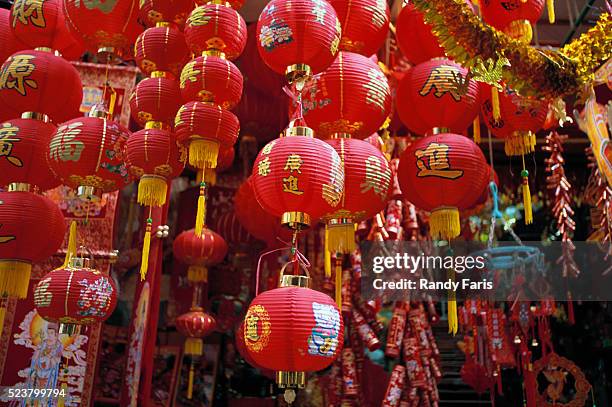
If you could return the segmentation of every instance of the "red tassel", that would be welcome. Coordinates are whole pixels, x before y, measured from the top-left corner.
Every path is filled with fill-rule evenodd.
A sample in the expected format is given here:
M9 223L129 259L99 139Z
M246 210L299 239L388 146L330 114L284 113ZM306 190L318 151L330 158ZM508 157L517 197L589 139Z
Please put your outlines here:
M568 293L569 297L568 306L567 305L568 311L568 321L570 325L574 325L575 323L575 316L574 311L573 302L571 299L571 294Z

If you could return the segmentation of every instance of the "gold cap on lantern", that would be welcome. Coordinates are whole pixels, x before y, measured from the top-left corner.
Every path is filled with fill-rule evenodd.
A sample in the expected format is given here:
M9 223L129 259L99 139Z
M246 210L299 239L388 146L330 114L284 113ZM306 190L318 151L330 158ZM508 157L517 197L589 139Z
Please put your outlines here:
M310 216L307 213L295 211L289 212L284 212L281 218L281 222L283 226L286 226L292 229L305 229L309 227L311 222Z

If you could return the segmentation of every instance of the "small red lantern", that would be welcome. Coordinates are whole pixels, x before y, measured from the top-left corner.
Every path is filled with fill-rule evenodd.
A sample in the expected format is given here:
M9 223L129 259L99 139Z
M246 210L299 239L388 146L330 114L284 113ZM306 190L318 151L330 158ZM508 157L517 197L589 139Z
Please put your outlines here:
M12 183L30 184L44 191L55 187L61 184L48 169L46 154L50 139L56 130L56 126L45 121L33 119L14 119L0 124L0 143L3 147L0 162L0 186L5 186Z
M468 209L474 205L488 181L488 171L483 171L487 164L482 151L475 143L466 137L454 134L439 134L418 139L402 153L398 173L399 181L404 198L420 208L431 212L430 223L430 232L433 238L452 239L460 234L459 210Z
M46 115L56 122L63 122L78 112L82 99L82 85L79 74L69 62L49 52L30 50L17 52L7 59L0 69L0 99L18 113L33 112Z
M240 250L248 245L251 248L256 241L256 239L246 231L237 218L236 214L233 212L225 212L214 220L213 227L221 233L227 240L228 245L237 248Z
M175 239L173 245L174 256L183 263L189 265L188 272L188 280L193 283L207 282L208 273L207 268L223 261L227 253L228 249L227 245L223 237L208 228L204 227L200 236L197 237L193 229L180 233Z
M483 20L487 23L517 39L520 39L528 43L532 40L532 24L536 24L542 13L546 1L550 3L548 9L553 11L551 24L554 20L554 7L552 7L553 0L492 0L483 2L480 6L480 9Z
M46 197L23 191L14 191L10 192L0 192L0 219L2 219L0 227L0 293L7 296L23 299L27 297L32 264L46 259L54 254L60 247L64 239L65 228L64 217L61 211L55 203Z
M240 99L243 87L243 78L238 68L231 62L218 56L212 55L205 55L194 59L185 65L182 71L180 79L180 87L182 96L184 102L195 101L210 102L218 105L228 110L236 106Z
M334 8L325 0L297 0L289 2L282 0L272 0L264 8L259 17L257 25L258 50L263 60L271 69L280 74L285 74L290 81L324 71L332 63L338 52L341 35L341 26Z
M230 6L237 10L241 8L244 4L245 0L229 0L231 1L226 1ZM195 4L199 6L202 5L209 3L212 0L195 0Z
M194 54L200 54L206 51L212 50L222 52L228 60L233 60L239 56L245 48L247 35L246 30L246 24L243 18L228 4L208 3L194 9L189 16L186 22L185 31L186 40L189 47Z
M317 138L328 138L335 134L344 134L361 139L368 137L382 125L389 114L391 109L391 93L387 79L377 64L370 59L362 55L350 52L341 51L332 65L322 73L316 76L305 85L303 93L303 105L304 118L309 126L314 129Z
M425 22L423 15L412 3L406 3L397 18L396 27L396 37L399 48L407 59L414 64L419 64L434 58L446 56L444 50L440 45L438 40L434 35L429 24Z
M168 72L177 77L178 77L184 64L189 60L189 51L186 44L184 34L176 28L169 26L160 26L147 29L137 38L134 48L135 59L138 66L144 74L149 75L157 71Z
M178 81L160 72L156 77L146 78L140 81L130 96L129 100L132 117L138 124L144 127L147 122L156 122L169 128L180 106L180 91Z
M386 38L389 29L390 13L389 7L387 1L383 0L354 0L350 1L340 0L330 0L329 3L333 6L342 25L342 35L340 43L340 49L361 54L368 57L377 52L383 44Z
M313 219L317 219L326 213L330 213L339 207L344 187L344 175L339 154L328 144L312 137L313 133L309 127L297 127L287 128L284 137L269 142L260 152L254 164L252 176L255 193L258 201L266 211L275 216L280 217L283 224L295 229L308 227Z
M37 311L42 318L49 321L68 325L69 332L72 325L93 325L104 321L109 318L115 308L117 300L117 292L114 281L108 276L89 266L89 259L74 256L67 267L61 267L50 272L41 279L34 290L34 303Z
M139 0L139 20L147 27L153 27L160 23L173 23L180 27L184 25L187 17L192 9L194 4L193 0Z
M455 62L445 59L436 59L418 65L407 72L399 85L397 93L397 108L401 119L411 131L421 135L428 134L435 128L445 129L447 131L458 133L465 131L477 116L481 105L480 87L479 83L469 78L467 70Z
M79 189L79 194L85 196L98 195L102 192L108 192L120 189L129 182L128 172L123 161L123 150L130 132L118 123L106 118L107 113L94 107L90 113L90 117L82 117L68 121L59 127L50 140L48 150L48 164L51 170L65 185Z

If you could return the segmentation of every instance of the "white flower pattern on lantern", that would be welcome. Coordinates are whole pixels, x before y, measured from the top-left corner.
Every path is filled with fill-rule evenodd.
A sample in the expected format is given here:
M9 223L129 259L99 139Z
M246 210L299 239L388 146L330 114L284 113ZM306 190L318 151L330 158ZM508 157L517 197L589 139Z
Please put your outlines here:
M269 26L262 26L260 35L259 36L260 45L267 51L271 51L283 44L289 43L293 41L293 33L290 27L285 22L273 19Z
M340 316L338 311L333 304L321 304L313 301L312 307L316 325L313 327L312 332L308 339L308 353L316 356L333 357L336 351L338 344L338 339L340 327Z
M85 316L104 317L110 305L113 291L113 288L109 280L105 277L101 277L92 283L85 279L79 281L79 285L83 287L80 292L79 300L77 302L78 307L81 308L76 312L81 316Z

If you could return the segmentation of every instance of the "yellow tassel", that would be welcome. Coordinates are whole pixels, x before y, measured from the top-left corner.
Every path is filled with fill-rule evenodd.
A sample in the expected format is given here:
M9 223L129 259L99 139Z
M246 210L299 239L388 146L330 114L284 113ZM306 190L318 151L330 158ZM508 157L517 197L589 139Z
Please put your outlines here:
M203 353L203 340L200 338L188 337L185 341L185 348L184 350L185 354L195 356L201 356Z
M529 187L528 172L525 168L521 171L522 181L521 189L522 189L523 200L525 220L525 224L528 225L533 223L532 203L531 196L530 188Z
M148 269L149 258L150 250L151 232L152 224L152 219L148 217L147 222L143 245L141 264L140 273L141 277L141 281L145 280Z
M342 276L343 273L342 268L342 259L340 254L336 254L336 260L335 275L336 273L335 280L335 298L337 305L340 310L342 309L342 285L343 281Z
M219 144L215 141L198 138L190 139L189 150L189 164L199 169L208 168L216 168L219 149Z
M0 304L0 336L1 338L4 326L4 321L6 313L6 304L2 304L1 306Z
M476 117L473 122L473 141L477 144L481 142L481 133L479 116L476 116Z
M61 390L64 390L60 393L66 395L64 396L60 396L58 399L57 407L64 407L65 405L65 400L68 393L68 388L67 383L63 382L61 385Z
M208 281L208 271L206 267L193 265L188 268L187 277L189 282L194 283L204 283Z
M194 375L195 374L194 363L192 362L190 366L188 384L187 395L187 399L191 400L193 395Z
M514 20L504 29L504 33L517 40L525 44L531 43L533 36L533 29L531 24L529 20Z
M325 226L324 251L324 266L325 276L329 278L330 276L331 278L331 254L329 250L329 231L327 225Z
M138 187L138 193L137 202L142 205L147 206L158 207L163 205L166 203L167 189L167 184L166 179L158 176L146 175L141 178Z
M536 143L536 137L534 133L530 131L518 131L513 133L513 135L505 139L505 152L507 156L522 156L534 152Z
M329 224L326 228L328 236L328 249L333 252L348 253L346 254L352 253L355 249L355 227L353 223L342 223L338 224Z
M203 181L200 185L200 190L198 199L197 208L196 218L194 231L195 235L199 237L202 235L202 231L204 227L206 215L206 185Z
M216 170L211 168L205 168L203 171L203 181L209 184L214 185L216 184L217 174L216 175Z
M492 104L493 116L494 120L496 121L500 120L501 116L500 109L499 92L497 88L493 86L491 89Z
M27 298L31 269L31 264L16 260L0 260L0 296L15 297L19 299L23 299Z
M554 0L548 0L546 1L547 5L547 10L550 24L554 24L556 20L555 9L554 4Z
M429 222L430 226L430 233L433 239L440 239L449 240L460 235L461 229L459 213L457 208L449 207L443 207L434 210L431 214Z
M65 268L69 265L70 259L76 255L77 247L77 223L73 220L71 223L69 231L69 237L68 241L67 250L64 263L62 267Z
M458 320L457 307L457 303L455 299L448 301L448 320L449 330L448 332L454 335L457 333L458 329Z

